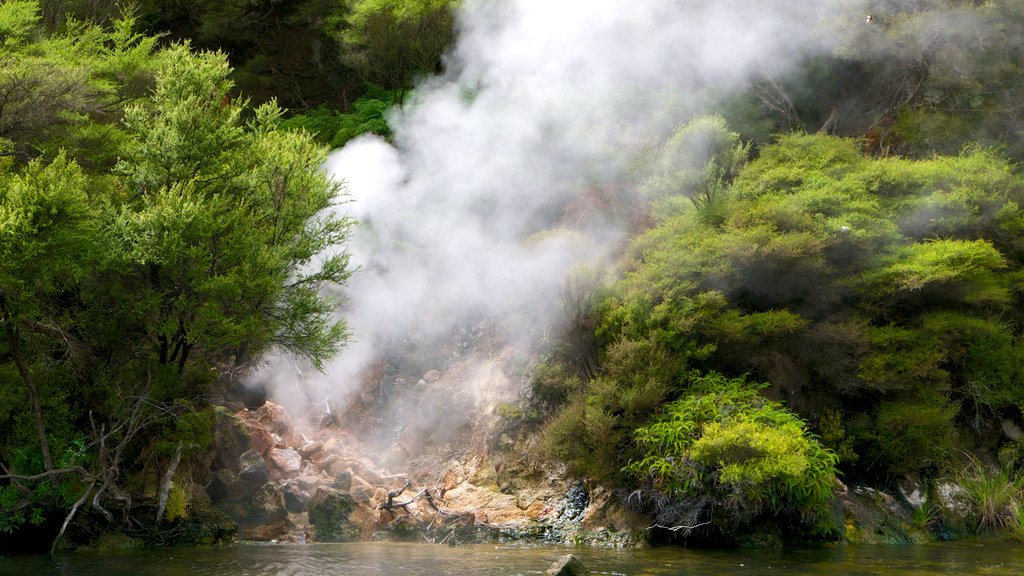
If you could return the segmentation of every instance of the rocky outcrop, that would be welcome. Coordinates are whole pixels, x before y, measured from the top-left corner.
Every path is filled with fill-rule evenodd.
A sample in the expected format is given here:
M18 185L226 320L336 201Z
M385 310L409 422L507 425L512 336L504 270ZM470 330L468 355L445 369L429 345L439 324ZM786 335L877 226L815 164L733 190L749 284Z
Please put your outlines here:
M919 498L920 489L906 488L912 500L900 497L865 486L848 487L842 484L837 492L838 504L842 512L842 539L851 543L878 544L898 544L921 543L935 540L926 521L917 513L925 502Z
M281 406L268 402L256 410L218 408L210 480L205 489L215 509L227 514L238 526L241 538L290 541L414 540L452 544L518 538L549 542L625 546L645 543L645 520L629 514L611 492L570 479L563 467L552 468L530 458L529 436L518 429L504 429L494 407L510 398L501 389L516 390L503 367L503 356L450 366L446 371L428 370L413 388L427 404L459 415L458 423L419 423L403 427L390 445L364 449L346 427L344 417L335 416L328 427L315 429L296 422Z

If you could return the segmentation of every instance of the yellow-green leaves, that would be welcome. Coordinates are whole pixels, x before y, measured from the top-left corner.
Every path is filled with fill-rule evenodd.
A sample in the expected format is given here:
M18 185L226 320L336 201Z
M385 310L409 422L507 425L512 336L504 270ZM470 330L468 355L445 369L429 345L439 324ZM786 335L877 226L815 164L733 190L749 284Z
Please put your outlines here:
M825 520L831 499L838 458L807 432L803 420L777 403L767 400L758 393L760 386L749 384L742 379L728 379L716 373L695 379L688 394L666 406L662 416L654 422L635 431L634 438L643 451L643 457L630 463L624 470L642 482L651 483L657 490L678 501L709 495L720 505L724 505L726 517L715 521L746 523L765 509L789 512L813 523Z

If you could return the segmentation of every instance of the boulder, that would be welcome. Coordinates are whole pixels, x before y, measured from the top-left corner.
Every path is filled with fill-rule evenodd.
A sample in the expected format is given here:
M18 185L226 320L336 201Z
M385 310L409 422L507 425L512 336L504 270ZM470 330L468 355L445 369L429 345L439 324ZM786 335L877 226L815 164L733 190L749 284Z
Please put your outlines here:
M298 476L302 465L302 458L298 452L290 448L283 449L271 448L266 455L266 461L274 475L279 478L288 479Z
M307 511L307 506L311 499L310 494L301 488L296 482L293 481L286 484L282 487L285 508L290 513L301 513Z
M295 480L298 485L302 490L311 494L312 495L320 486L328 483L330 480L308 469L301 474Z
M240 537L244 539L268 541L279 537L288 531L288 513L285 507L284 497L281 491L275 484L267 482L255 492L251 498L242 500L234 499L221 502L217 508L225 513L238 525Z
M582 562L572 554L568 554L561 557L553 563L545 573L548 576L584 576L589 574Z
M255 423L251 428L250 443L251 448L261 454L265 453L270 449L274 447L278 440L272 432L259 423Z
M345 491L350 491L352 487L352 473L345 471L335 474L331 487L338 490Z
M215 470L211 475L211 480L208 486L206 487L206 491L212 503L217 503L223 500L239 496L239 493L244 491L241 481L236 473L228 469ZM237 461L235 465L237 468Z
M212 448L213 456L212 469L227 469L238 472L238 460L241 454L250 448L250 442L249 437L250 429L247 423L223 406L215 406L214 411L214 424Z
M241 455L238 460L238 477L251 492L256 491L270 480L269 470L264 459L260 453L254 450L248 450Z
M277 434L281 437L290 435L292 431L292 421L290 416L284 408L270 401L268 401L255 411L255 418L270 431Z
M309 520L314 528L313 532L316 540L320 542L349 542L359 540L360 534L357 527L351 518L356 506L350 495L339 490L322 487L313 498L309 505Z
M322 451L323 447L322 442L316 441L312 441L301 446L298 450L299 454L305 459L309 459Z

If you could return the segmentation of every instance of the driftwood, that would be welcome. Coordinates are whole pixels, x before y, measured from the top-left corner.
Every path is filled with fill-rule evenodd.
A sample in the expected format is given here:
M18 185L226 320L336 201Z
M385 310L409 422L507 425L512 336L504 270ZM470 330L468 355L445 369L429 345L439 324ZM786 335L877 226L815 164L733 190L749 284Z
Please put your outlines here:
M380 509L391 511L398 508L408 511L408 506L412 504L421 498L427 501L428 505L436 512L440 512L428 488L423 488L408 500L403 502L395 502L394 500L411 487L411 481L407 480L405 484L399 489L387 492L387 501L380 505Z

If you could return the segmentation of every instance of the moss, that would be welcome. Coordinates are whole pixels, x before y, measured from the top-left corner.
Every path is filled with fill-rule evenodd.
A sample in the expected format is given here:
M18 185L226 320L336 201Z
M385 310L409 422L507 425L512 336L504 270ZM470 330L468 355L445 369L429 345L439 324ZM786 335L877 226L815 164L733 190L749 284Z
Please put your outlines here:
M356 506L350 495L334 490L321 489L311 504L309 511L309 520L313 525L316 540L322 542L349 542L359 540L360 536L358 528L351 522L350 516Z

